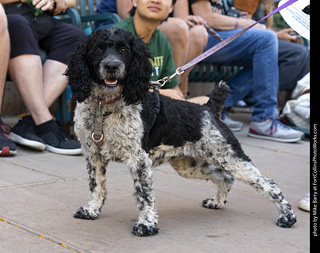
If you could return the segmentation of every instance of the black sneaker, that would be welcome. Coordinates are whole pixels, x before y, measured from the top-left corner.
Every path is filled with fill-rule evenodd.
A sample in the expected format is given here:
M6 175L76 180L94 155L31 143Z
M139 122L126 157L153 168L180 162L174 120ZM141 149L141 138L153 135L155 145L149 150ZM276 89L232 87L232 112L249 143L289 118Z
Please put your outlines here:
M42 151L45 150L46 146L44 141L39 137L37 132L36 130L36 126L31 116L26 116L21 119L13 128L10 134L9 135L10 137L14 142L27 147L38 150Z
M61 127L59 127L55 121L52 120L40 125L37 128L39 135L44 141L46 144L46 149L51 152L64 155L78 155L82 154L81 146L80 143L70 138L64 131Z
M6 133L3 122L0 122L0 156L10 156L15 155L17 154L16 147L15 143L12 141Z

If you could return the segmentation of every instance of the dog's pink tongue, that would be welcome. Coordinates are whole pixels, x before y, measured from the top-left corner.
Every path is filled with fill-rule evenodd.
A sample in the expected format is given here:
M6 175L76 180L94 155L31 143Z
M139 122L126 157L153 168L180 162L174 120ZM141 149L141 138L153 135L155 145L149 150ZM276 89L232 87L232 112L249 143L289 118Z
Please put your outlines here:
M113 85L117 84L117 80L113 80L105 79L104 80L107 85Z

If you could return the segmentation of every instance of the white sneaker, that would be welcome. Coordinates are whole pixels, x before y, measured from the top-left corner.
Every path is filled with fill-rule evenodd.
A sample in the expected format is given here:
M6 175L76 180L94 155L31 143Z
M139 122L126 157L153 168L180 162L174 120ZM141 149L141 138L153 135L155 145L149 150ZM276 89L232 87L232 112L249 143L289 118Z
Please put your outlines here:
M224 109L221 113L221 120L228 126L231 131L236 132L241 130L243 126L243 123L239 122L240 121L235 121L230 118L228 114Z
M279 118L271 118L273 119L268 119L264 121L258 122L251 122L249 131L248 135L252 137L270 140L281 142L297 142L303 137L304 133L293 129L280 122Z
M303 210L306 211L310 211L310 195L308 192L304 198L299 201L298 207Z

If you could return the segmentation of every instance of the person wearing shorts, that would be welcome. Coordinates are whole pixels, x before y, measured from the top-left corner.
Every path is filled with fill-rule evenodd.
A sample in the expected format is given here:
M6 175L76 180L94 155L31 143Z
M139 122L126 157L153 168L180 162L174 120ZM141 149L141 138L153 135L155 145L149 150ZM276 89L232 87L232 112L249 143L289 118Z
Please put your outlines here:
M55 153L70 155L74 155L81 154L81 147L79 143L71 139L57 124L50 113L49 108L56 100L65 89L67 85L67 79L64 73L67 67L67 55L74 51L77 42L81 37L86 35L82 30L70 24L64 23L53 18L51 16L65 12L67 8L75 6L75 0L54 0L33 0L31 5L35 8L32 10L28 4L23 0L22 3L15 0L8 4L3 3L5 0L0 0L2 2L7 15L8 25L8 29L10 37L11 50L8 69L10 77L13 81L21 95L30 115L23 117L13 129L9 136L17 143L23 145L39 150L46 149ZM41 59L41 48L46 54L46 59L43 65ZM44 11L44 13L38 15L34 13L34 9Z
M7 26L7 21L5 13L2 5L0 3L0 46L1 44L0 51L0 157L5 156L9 156L17 154L15 143L11 140L7 134L5 127L5 123L3 122L1 117L3 96L4 96L5 81L6 81L8 61L9 61L10 45L9 36Z

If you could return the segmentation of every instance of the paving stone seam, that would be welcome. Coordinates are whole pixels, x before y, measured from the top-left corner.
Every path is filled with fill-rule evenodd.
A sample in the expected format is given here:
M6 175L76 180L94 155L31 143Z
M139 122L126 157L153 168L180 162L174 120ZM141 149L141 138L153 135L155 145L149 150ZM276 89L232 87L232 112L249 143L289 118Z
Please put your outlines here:
M48 242L55 244L70 250L70 251L80 253L90 253L90 251L86 251L78 249L76 246L69 244L71 243L65 243L67 242L62 243L61 240L51 237L53 236L48 236L41 232L35 230L31 228L19 223L15 221L13 221L5 217L0 214L0 222L12 226L16 228L24 231L27 232L32 235L47 241Z

